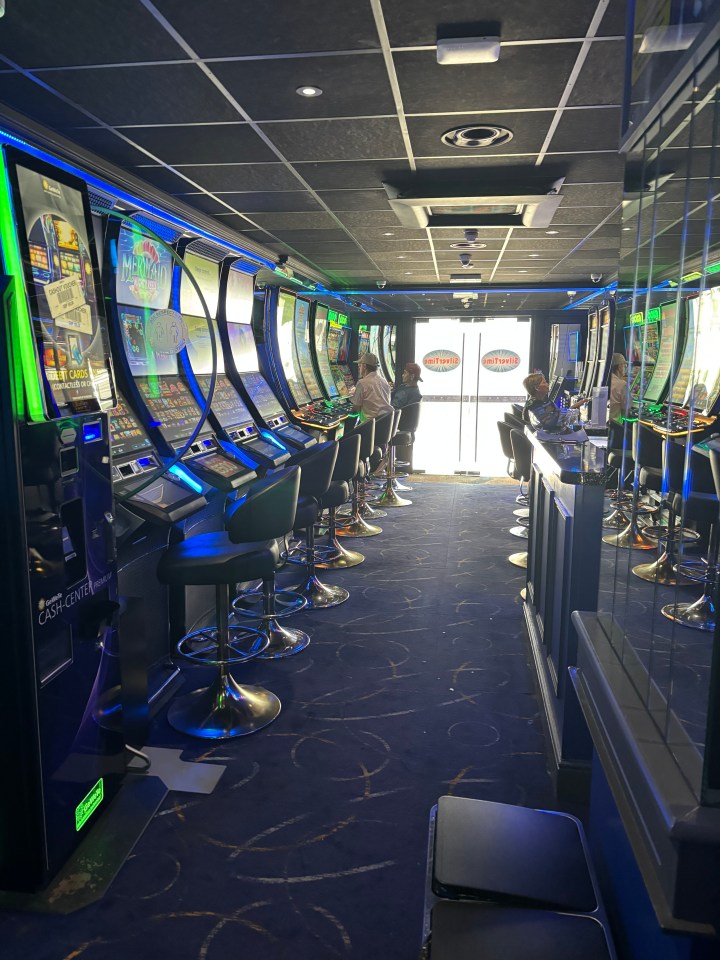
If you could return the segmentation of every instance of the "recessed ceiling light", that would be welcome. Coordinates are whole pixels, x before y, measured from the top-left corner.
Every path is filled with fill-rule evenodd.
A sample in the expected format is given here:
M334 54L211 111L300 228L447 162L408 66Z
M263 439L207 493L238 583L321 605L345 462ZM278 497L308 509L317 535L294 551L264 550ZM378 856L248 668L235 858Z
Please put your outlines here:
M633 228L629 227L622 227L623 231L629 231Z
M394 233L392 232L385 232L381 235L384 236L389 237L394 236Z
M296 93L301 96L309 98L317 97L323 94L322 89L316 86L308 85L304 85L296 88Z
M524 269L522 269L517 272L521 273L527 273L528 271Z
M412 275L412 271L405 271L405 275Z
M407 258L406 255L398 255L397 259L405 259Z
M559 231L557 230L548 230L546 231L545 231L547 235L555 235L559 233Z
M539 254L536 253L528 255L529 258L538 258L539 256Z

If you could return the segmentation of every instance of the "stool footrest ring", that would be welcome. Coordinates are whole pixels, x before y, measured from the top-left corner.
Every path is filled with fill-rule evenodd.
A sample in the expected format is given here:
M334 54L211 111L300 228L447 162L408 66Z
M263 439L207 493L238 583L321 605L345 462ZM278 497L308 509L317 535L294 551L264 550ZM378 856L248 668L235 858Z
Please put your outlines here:
M228 625L228 635L227 654L224 658L218 657L219 644L217 627L211 627L196 631L183 637L177 644L176 648L179 655L192 662L207 665L233 664L245 662L260 655L268 647L268 639L263 632L252 627Z

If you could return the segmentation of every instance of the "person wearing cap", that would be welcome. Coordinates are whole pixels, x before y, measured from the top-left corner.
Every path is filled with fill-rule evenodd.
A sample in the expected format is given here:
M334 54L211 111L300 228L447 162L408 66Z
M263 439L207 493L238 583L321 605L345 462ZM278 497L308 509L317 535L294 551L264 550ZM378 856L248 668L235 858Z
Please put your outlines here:
M422 401L422 396L417 385L418 381L422 382L421 369L417 363L412 362L408 362L405 366L402 376L402 384L394 390L391 397L392 406L398 409Z
M539 372L528 375L523 381L523 385L528 395L523 411L523 420L529 424L534 429L541 429L553 432L559 432L570 428L570 419L566 412L561 411L553 401L548 398L550 386L544 374ZM587 401L582 398L570 404L568 409L576 409Z
M377 418L393 410L390 400L390 385L378 372L379 361L375 354L367 352L360 355L358 361L359 379L352 397L352 403L355 410L359 411L361 421Z
M619 422L621 418L627 411L627 362L622 353L613 353L611 360L611 370L608 399L609 407L608 415L610 421Z

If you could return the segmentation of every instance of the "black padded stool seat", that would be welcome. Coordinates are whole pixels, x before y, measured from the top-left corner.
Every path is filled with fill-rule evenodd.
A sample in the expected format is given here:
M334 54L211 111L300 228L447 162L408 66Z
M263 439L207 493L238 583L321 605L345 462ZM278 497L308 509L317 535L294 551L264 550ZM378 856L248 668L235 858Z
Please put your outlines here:
M455 899L471 898L586 913L594 912L598 904L587 856L582 828L578 821L569 815L480 800L443 796L438 802L433 863L432 890L438 896Z
M368 473L366 462L375 448L375 435L376 423L375 419L370 419L356 425L354 435L360 436L360 445L358 467L353 480L352 503L350 509L344 508L338 511L338 517L344 518L342 525L338 524L337 533L338 537L367 537L379 535L383 531L379 526L368 523L363 514L364 502L365 479Z
M339 441L338 454L331 484L322 499L322 506L328 510L327 545L333 553L316 565L322 569L332 569L349 568L364 562L365 558L361 553L346 549L337 537L337 508L344 504L350 494L350 484L358 474L358 470L362 465L360 459L361 436L356 432L345 434Z
M345 503L350 495L350 487L348 483L344 481L333 481L325 495L322 498L322 504L324 508L338 507Z
M189 585L214 585L220 582L230 584L271 575L277 567L279 554L275 540L249 544L232 543L225 532L213 532L191 537L170 547L158 562L158 576L162 583Z
M314 523L318 513L318 503L316 499L309 495L301 495L298 499L294 528L295 531L303 531L307 528L309 524Z
M610 960L613 956L602 924L593 917L581 916L479 903L440 901L432 909L432 929L430 945L430 960Z

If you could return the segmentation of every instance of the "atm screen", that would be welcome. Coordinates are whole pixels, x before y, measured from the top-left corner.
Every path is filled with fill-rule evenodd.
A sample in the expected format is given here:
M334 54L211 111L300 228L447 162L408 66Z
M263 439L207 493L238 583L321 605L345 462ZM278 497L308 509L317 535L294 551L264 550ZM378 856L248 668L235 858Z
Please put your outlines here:
M219 290L219 264L196 255L190 250L186 250L183 259L186 269L182 269L180 284L180 311L184 314L197 317L206 317L205 310L196 290L187 272L191 274L202 294L211 318L216 318Z
M315 353L323 383L327 392L330 397L337 397L339 392L332 375L330 364L327 339L328 331L328 307L317 303L315 312L314 327Z
M193 372L196 376L203 375L210 375L213 371L212 336L213 334L216 348L215 355L215 370L219 373L224 372L224 359L215 321L211 319L209 327L206 318L186 316L184 319L186 323L188 334L188 339L186 345L187 353Z
M251 324L252 315L254 290L254 276L242 273L235 269L231 269L228 274L225 302L225 318L228 324Z
M227 323L227 329L233 361L237 372L243 374L247 372L258 371L259 367L256 347L251 325L244 323Z
M83 194L80 189L19 164L11 168L15 210L20 243L27 251L24 262L25 276L44 372L55 403L61 409L94 401L101 407L109 409L113 401L104 319L98 298L93 267L94 235L91 222L86 216Z
M118 395L116 404L110 412L109 417L111 449L113 457L118 457L128 453L151 447L151 442L144 429L133 412L128 406L122 397Z
M242 381L255 406L263 418L268 420L285 413L283 409L260 372L247 372L242 375Z
M137 384L151 417L162 433L166 441L179 449L192 432L201 416L201 410L184 382L175 376L171 377L137 379ZM201 434L209 433L209 428L204 424Z
M227 428L250 421L252 418L245 404L226 375L220 373L216 378L215 387L212 400L212 410L223 428ZM197 378L203 394L207 397L211 376L201 376Z
M277 316L277 337L281 364L285 378L295 403L300 406L310 402L310 397L304 383L297 354L294 332L295 302L295 296L280 290L278 295Z
M638 330L638 336L642 337L639 345L641 349L640 358L644 357L645 368L652 372L643 396L646 401L655 403L661 400L665 394L672 371L674 357L679 333L677 303L674 301L660 305L661 317L659 332L657 322L648 324ZM633 349L633 359L637 354L637 343Z
M153 311L148 308L129 308L119 305L118 312L123 343L130 371L133 377L139 377L159 375L172 375L177 373L177 354L156 353L147 339L147 322Z
M168 307L171 292L173 261L170 251L144 234L141 228L123 226L120 231L118 240L116 278L115 283L116 301L121 304L143 308L159 309Z
M301 375L308 394L312 400L322 399L323 394L316 377L312 361L310 338L309 302L300 298L296 298L295 305L294 328L294 339L297 357Z
M696 314L694 363L683 404L689 407L691 403L697 413L710 414L715 406L720 395L720 288L713 288L688 301L688 305Z

